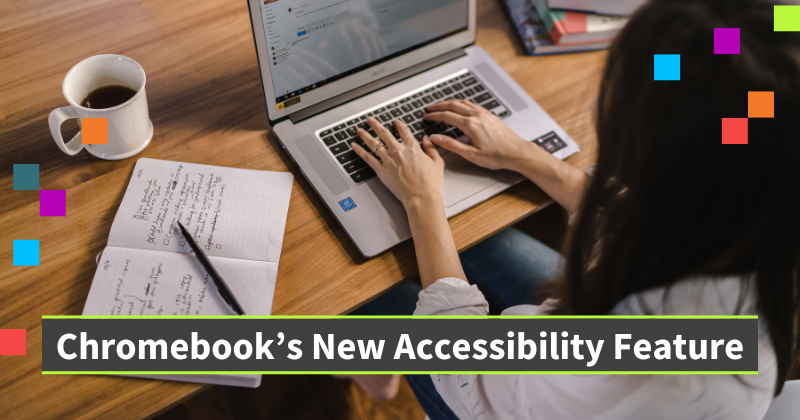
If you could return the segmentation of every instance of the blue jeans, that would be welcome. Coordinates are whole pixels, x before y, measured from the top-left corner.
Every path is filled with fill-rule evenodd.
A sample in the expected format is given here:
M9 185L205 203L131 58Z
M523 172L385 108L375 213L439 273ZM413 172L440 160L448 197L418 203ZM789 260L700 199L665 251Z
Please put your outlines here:
M559 253L520 231L514 228L508 228L460 254L460 259L469 282L478 286L488 301L491 314L495 315L512 306L523 304L539 304L543 299L541 286L556 275L562 263L562 257ZM422 286L416 282L405 282L383 295L352 312L353 315L412 315ZM458 419L438 394L429 375L406 375L407 380L430 420Z

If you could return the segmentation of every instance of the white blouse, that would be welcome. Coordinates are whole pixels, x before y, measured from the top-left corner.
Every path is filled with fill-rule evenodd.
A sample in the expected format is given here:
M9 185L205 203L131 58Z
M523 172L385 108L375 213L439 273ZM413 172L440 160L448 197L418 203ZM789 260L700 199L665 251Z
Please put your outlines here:
M777 367L774 352L764 326L759 324L759 375L724 375L432 375L434 385L444 400L460 419L532 419L563 420L585 419L602 420L647 419L762 419L773 398ZM616 315L634 315L645 314L640 303L655 315L755 315L754 284L738 278L694 278L674 284L666 296L662 288L629 297L618 304L610 314ZM415 315L488 315L488 304L477 287L455 278L443 278L420 292ZM539 315L541 306L521 305L506 309L503 315ZM740 293L745 293L742 307L737 310Z

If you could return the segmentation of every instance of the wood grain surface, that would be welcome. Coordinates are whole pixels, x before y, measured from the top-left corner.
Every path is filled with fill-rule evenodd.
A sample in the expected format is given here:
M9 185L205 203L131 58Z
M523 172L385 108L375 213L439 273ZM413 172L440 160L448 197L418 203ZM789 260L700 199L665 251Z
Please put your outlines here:
M80 315L96 268L95 257L105 246L112 221L137 159L143 157L252 169L293 172L295 178L274 303L274 314L343 314L417 273L412 242L404 243L369 261L363 258L278 145L267 122L246 1L211 0L60 0L0 1L0 188L2 239L0 243L0 328L27 329L27 356L0 356L0 418L141 418L155 415L203 389L204 385L98 376L41 375L41 315ZM69 158L57 148L49 132L47 117L52 109L67 105L60 88L66 72L81 59L101 53L123 54L137 60L147 72L147 95L155 134L152 143L136 157L120 161L103 161L84 152ZM582 151L567 161L584 170L594 159L596 147L589 107L597 92L605 52L545 57L527 57L500 0L480 0L477 41L580 144ZM549 199L528 181L450 220L459 251L463 250L534 212ZM12 164L29 163L40 164L40 189L67 189L67 217L39 217L38 191L13 191ZM13 239L40 239L41 264L35 267L13 267L12 248Z

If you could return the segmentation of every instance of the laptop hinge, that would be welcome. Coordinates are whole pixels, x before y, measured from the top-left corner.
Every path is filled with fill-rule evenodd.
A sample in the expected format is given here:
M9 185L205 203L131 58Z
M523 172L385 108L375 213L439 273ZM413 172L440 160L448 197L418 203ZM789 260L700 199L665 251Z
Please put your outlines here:
M289 115L289 119L295 124L347 102L354 100L397 82L408 78L427 70L466 55L463 49L458 49L436 57L416 65L392 74L329 99Z

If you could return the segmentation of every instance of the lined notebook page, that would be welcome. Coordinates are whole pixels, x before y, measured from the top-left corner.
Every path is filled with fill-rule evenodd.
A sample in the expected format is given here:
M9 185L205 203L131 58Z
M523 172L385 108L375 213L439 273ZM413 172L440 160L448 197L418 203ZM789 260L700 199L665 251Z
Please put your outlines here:
M114 220L108 242L108 246L185 253L191 253L190 247L175 229L179 219L209 256L213 256L271 262L279 261L294 176L287 172L267 172L142 158L138 160L125 194Z
M109 246L104 249L83 310L83 315L236 315L219 295L212 280L194 255L114 247ZM215 257L208 257L229 286L247 315L270 315L277 276L278 263Z

